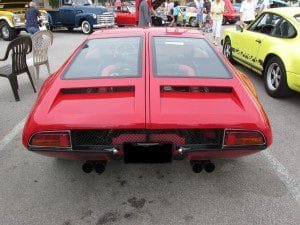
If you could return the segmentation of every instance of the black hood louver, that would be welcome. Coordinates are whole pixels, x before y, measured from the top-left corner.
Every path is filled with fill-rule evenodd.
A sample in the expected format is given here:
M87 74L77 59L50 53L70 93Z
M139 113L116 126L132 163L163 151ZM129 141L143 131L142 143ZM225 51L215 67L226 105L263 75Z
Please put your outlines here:
M64 94L87 94L104 93L110 93L129 92L133 92L135 91L135 87L133 86L112 86L110 87L96 87L78 88L67 88L61 89L61 93Z
M203 93L231 93L232 91L232 87L222 87L204 86L173 86L165 85L160 87L160 92L184 92Z

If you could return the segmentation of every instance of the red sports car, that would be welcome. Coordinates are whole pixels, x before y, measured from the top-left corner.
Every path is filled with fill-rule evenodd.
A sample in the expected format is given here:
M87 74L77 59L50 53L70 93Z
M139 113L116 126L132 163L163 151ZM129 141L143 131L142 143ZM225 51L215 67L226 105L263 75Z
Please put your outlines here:
M90 35L77 49L58 71L50 76L44 83L24 129L23 144L30 151L53 157L68 159L82 159L89 160L82 165L85 172L95 171L99 173L104 171L106 162L113 159L122 160L126 163L158 163L171 162L175 159L185 159L191 162L194 171L199 172L204 168L208 173L214 170L214 164L208 160L223 158L234 158L258 152L268 147L272 143L271 129L266 115L256 96L254 88L246 76L234 69L231 65L202 35L199 31L173 28L128 28L120 29L101 30Z

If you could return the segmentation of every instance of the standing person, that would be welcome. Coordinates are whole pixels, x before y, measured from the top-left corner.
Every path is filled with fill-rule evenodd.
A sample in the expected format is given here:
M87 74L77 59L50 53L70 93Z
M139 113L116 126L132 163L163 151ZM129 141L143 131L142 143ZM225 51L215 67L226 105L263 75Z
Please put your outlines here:
M221 36L222 22L223 18L223 14L225 6L223 0L215 0L212 4L211 8L211 12L213 21L213 28L212 26L213 34L213 39L214 39L213 43L217 46L218 42L218 40Z
M262 5L260 9L259 13L261 13L265 10L269 8L270 8L270 4L269 0L263 0Z
M183 26L186 27L187 14L186 13L186 9L185 6L182 10L181 15L182 13Z
M29 8L25 13L25 21L26 19L25 25L25 29L26 29L28 33L33 34L39 31L39 18L41 15L41 14L37 8L37 7L36 3L32 1L32 2L29 3Z
M121 9L121 4L122 6L121 0L116 0L115 5L116 6L118 11L122 10Z
M174 26L174 23L176 27L177 25L178 17L180 10L178 1L176 1L174 2L173 15L173 20L170 26Z
M202 28L203 14L203 9L204 1L202 0L198 0L197 10L197 14L196 21L198 23L199 27L200 30Z
M244 0L241 5L240 12L240 16L241 24L245 26L245 25L249 25L255 18L255 12L256 4L254 0Z
M174 2L170 1L172 0L167 0L165 3L165 9L167 13L168 14L172 14L171 11L174 7Z
M204 7L203 12L203 25L204 31L209 32L211 32L211 15L210 17L211 9L211 2L208 0L204 0L203 9Z
M203 6L206 11L207 14L210 14L211 10L211 4L210 0L204 0Z
M142 0L139 6L139 19L138 26L141 27L150 27L151 25L151 11L147 2L146 1L146 0ZM151 0L148 0L149 1Z

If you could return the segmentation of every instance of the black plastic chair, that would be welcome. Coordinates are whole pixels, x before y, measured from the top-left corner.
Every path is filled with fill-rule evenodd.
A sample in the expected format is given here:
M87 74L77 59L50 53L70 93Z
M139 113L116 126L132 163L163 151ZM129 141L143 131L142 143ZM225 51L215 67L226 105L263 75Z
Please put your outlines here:
M5 55L3 59L0 59L0 61L6 61L8 58L11 51L12 63L12 64L0 67L0 77L4 77L8 78L13 91L14 96L16 101L20 100L18 92L18 85L17 76L23 73L27 73L30 81L33 88L34 92L36 92L36 90L30 73L26 62L26 55L30 53L32 50L32 42L30 37L28 36L24 36L16 39L10 42L7 48Z

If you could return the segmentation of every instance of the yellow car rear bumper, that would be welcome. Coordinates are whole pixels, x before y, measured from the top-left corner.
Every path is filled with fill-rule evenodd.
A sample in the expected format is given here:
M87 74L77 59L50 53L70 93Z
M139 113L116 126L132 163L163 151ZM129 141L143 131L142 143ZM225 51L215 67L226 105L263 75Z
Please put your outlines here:
M291 72L287 72L287 81L289 88L295 91L300 92L300 74L298 74Z

